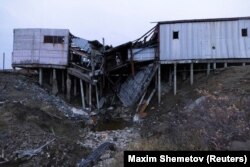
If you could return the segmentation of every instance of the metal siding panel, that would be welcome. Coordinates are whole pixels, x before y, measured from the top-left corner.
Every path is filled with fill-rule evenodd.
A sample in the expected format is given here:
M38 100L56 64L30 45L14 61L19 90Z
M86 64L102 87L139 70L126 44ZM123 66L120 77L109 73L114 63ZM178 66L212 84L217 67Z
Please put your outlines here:
M41 36L47 35L56 36L68 36L69 34L69 30L65 29L41 29Z
M160 60L167 60L167 51L169 51L169 48L167 46L167 41L166 43L167 37L167 33L166 35L167 31L167 26L165 25L160 25L160 38L159 36L160 40Z
M137 61L141 61L152 60L155 58L155 48L147 48L143 49L139 48L140 49L133 49L133 53L134 55L133 59ZM129 51L128 54L128 59L130 59L131 55Z
M40 48L41 50L45 50L58 51L68 51L68 45L64 44L55 44L45 43L41 43Z
M16 64L26 64L37 63L37 59L39 59L39 50L19 50L21 51L17 51L13 52L13 63Z
M178 31L179 33L179 39L173 39L172 37L172 50L173 48L172 52L173 58L174 60L179 59L181 58L180 51L181 47L180 46L180 39L181 41L180 36L180 32L181 34L180 29L180 24L175 24L171 26L171 29L172 35L174 31Z
M167 50L166 54L166 58L171 60L172 58L173 60L172 55L173 57L172 50L173 50L172 47L172 42L173 38L172 40L173 36L172 38L172 32L170 26L167 27L166 36L166 40L165 38L166 42L166 46L165 46Z
M239 43L240 53L241 57L242 57L246 58L247 56L247 47L246 45L247 39L246 37L242 37L241 30L243 28L247 28L246 25L246 21L239 21L239 29L238 33L239 37Z
M53 29L15 29L14 32L13 56L13 63L16 64L28 64L32 63L35 64L44 64L63 65L67 65L68 57L68 48L69 34L69 30ZM65 40L64 44L45 44L43 43L44 35L63 36L65 36Z
M228 53L228 58L233 58L234 53L233 52L233 45L234 45L232 36L233 32L233 27L232 27L230 22L228 22L227 25L227 31L228 29L227 36L227 43L228 47L227 45Z
M245 44L246 48L247 56L250 57L250 21L245 20L247 21L245 21L245 26L248 30L248 36L246 37Z
M190 39L193 41L191 41L193 44L193 54L192 59L194 59L198 58L198 26L200 25L196 24L193 23L193 30L192 28L193 34L193 39ZM186 59L184 56L183 59Z
M40 56L39 63L42 64L49 64L66 65L67 63L67 57L68 53L67 52L55 51L51 51L41 50L40 52Z
M207 59L214 59L237 58L250 58L250 40L249 36L250 32L250 20L238 20L240 21L212 22L188 23L164 24L160 24L160 60L167 60L169 61L174 60ZM179 31L179 41L172 39L172 33L174 30ZM248 37L241 37L241 28L248 28ZM214 45L215 49L212 49Z

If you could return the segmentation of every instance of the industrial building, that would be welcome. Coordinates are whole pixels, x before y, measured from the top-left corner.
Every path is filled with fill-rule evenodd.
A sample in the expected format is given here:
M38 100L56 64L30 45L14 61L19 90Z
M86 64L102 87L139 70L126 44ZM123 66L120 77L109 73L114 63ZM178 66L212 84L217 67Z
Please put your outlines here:
M15 68L32 68L39 70L39 82L42 86L43 80L43 76L49 76L55 94L60 90L64 92L66 88L68 100L74 94L81 93L83 109L99 109L106 105L112 105L112 101L109 97L118 97L123 105L128 107L139 103L137 110L148 104L155 92L157 92L159 104L161 99L161 82L165 79L173 89L175 95L177 92L177 82L178 78L182 77L182 79L190 78L190 84L193 85L193 76L196 71L204 71L208 74L213 70L221 66L226 67L230 63L240 63L243 65L250 62L250 39L249 35L250 23L250 17L240 17L236 18L227 18L184 20L156 22L156 26L149 30L146 34L134 41L130 42L114 47L105 46L104 42L95 41L91 41L76 37L67 30L57 29L14 29L13 62L12 66ZM148 96L147 100L143 99Z

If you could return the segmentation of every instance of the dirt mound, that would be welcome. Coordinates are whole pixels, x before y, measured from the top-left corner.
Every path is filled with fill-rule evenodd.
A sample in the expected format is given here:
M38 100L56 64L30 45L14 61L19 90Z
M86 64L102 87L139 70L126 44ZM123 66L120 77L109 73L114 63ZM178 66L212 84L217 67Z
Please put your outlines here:
M174 97L172 92L165 94L162 98L162 103L160 107L157 106L157 99L153 99L148 109L148 115L142 122L128 128L119 123L123 129L105 131L104 126L98 127L102 131L90 132L81 121L73 121L70 117L65 117L65 112L70 114L71 106L59 98L49 94L46 90L40 87L36 82L37 78L25 76L17 74L0 73L0 151L2 151L0 158L0 162L8 160L15 160L16 156L15 151L22 150L36 149L43 145L48 141L55 139L52 143L43 148L42 152L35 156L30 161L20 162L12 161L8 166L74 166L83 158L93 151L93 149L103 142L108 141L116 143L120 152L124 149L155 150L250 150L250 95L250 67L231 67L223 70L219 70L207 77L204 73L195 74L194 86L190 86L188 80L178 85L178 93ZM118 126L115 121L111 126ZM105 166L105 161L99 163Z
M2 160L11 161L5 165L8 166L17 166L21 164L21 166L74 166L81 159L90 153L91 149L80 146L77 142L83 132L83 123L70 120L66 118L64 113L60 109L66 109L71 107L56 97L54 97L38 86L36 82L34 81L36 78L16 74L0 73L0 92L1 96L0 103L0 149L2 153L0 163ZM34 156L31 160L22 162L15 161L17 158L15 152L19 150L27 150L39 148L39 147L55 137L55 140L43 149L39 156Z
M231 67L224 70L220 70L213 74L207 77L203 74L197 74L194 86L189 86L189 80L181 84L178 95L174 97L170 94L165 95L163 98L163 102L158 112L151 109L150 113L152 113L149 119L145 120L142 135L147 138L147 137L156 138L153 136L160 136L165 141L165 145L159 149L182 150L237 150L237 142L240 142L238 150L242 150L242 144L245 144L245 149L250 150L249 144L247 144L250 138L250 90L250 67ZM156 149L160 147L155 144Z

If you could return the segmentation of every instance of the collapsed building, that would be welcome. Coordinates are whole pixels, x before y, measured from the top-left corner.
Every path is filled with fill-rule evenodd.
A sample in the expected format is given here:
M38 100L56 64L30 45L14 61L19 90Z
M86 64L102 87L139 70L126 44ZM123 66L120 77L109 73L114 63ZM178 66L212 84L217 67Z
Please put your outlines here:
M114 48L109 46L105 46L98 41L91 41L74 36L66 29L14 29L14 36L13 55L12 64L13 68L20 68L33 69L39 71L39 85L47 84L51 85L53 94L57 94L59 92L65 93L69 101L73 95L74 97L80 91L83 110L87 111L96 110L108 105L111 106L115 96L117 96L124 106L128 107L134 105L146 90L152 79L154 74L152 70L156 71L156 65L153 65L152 62L137 66L128 56L129 54L134 43L130 42Z
M112 105L115 97L117 97L123 106L130 107L139 103L137 110L144 110L156 91L159 105L161 98L161 82L165 80L173 89L175 95L177 92L177 80L181 80L190 79L190 84L193 84L194 73L204 71L208 74L213 70L219 67L227 67L229 63L242 63L243 66L250 62L250 38L248 33L250 26L250 17L241 17L239 18L227 18L184 20L157 22L156 26L154 27L141 37L134 41L128 42L115 47L106 46L98 41L91 41L80 38L73 35L68 30L62 29L15 29L14 34L13 57L12 66L15 68L22 68L35 69L39 71L39 82L42 86L43 82L51 83L54 95L59 91L66 92L68 100L79 91L81 95L83 109L90 111ZM146 100L143 99L148 96Z

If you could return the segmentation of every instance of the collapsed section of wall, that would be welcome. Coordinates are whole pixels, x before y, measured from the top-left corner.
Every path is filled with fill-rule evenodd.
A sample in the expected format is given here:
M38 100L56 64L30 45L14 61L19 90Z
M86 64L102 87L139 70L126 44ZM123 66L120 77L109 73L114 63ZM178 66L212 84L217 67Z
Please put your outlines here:
M151 64L149 65L136 73L134 77L132 76L128 77L126 81L122 84L120 89L117 95L125 107L131 106L138 101L149 85L155 74L158 68L158 65L152 64Z

